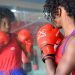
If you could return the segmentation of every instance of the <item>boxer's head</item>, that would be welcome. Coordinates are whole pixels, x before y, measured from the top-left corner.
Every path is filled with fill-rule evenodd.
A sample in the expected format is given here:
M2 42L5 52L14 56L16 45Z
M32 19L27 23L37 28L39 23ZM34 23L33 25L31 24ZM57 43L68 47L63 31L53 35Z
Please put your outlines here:
M55 25L56 23L58 27L61 27L62 21L65 20L66 17L68 17L74 20L75 20L75 0L46 0L44 7L44 14L46 11L47 17L47 18L51 18L52 16L52 18L55 23Z
M6 32L8 32L10 30L10 26L13 21L15 21L15 17L13 13L7 8L0 7L0 30Z

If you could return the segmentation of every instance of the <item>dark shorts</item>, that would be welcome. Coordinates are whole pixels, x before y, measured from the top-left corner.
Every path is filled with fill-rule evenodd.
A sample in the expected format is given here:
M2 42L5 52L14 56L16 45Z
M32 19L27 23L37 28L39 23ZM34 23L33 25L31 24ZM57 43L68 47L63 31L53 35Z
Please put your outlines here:
M27 75L23 70L21 67L20 69L16 69L8 71L0 71L0 75Z
M31 62L27 63L26 63L21 66L23 66L23 70L27 72L31 72L32 71L32 67Z

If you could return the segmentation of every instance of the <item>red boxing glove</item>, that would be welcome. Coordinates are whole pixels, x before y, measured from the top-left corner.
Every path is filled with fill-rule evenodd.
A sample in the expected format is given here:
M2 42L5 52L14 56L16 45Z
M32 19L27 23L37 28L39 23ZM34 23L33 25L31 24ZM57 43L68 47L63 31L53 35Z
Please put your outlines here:
M55 42L56 41L53 41L57 39L53 38L53 33L51 33L53 29L52 25L48 24L45 25L39 29L38 33L37 34L37 41L38 45L42 50L44 54L45 55L50 54L54 54L54 49L53 51L54 47L55 46L53 46Z
M32 40L32 38L30 33L27 29L23 29L21 30L17 33L18 35L18 40L26 46L26 48L27 52L31 52Z
M24 43L25 40L27 40L31 39L31 36L28 30L27 29L23 29L21 30L18 32L17 33L18 35L18 39L19 41Z
M58 38L56 42L57 45L62 41L64 37L60 31L58 37Z
M0 31L0 48L8 44L9 40L9 38L8 34L2 31Z
M54 56L55 52L54 50L54 46L56 43L60 43L62 41L58 39L60 39L60 31L56 28L54 28L51 24L47 24L45 25L39 29L39 30L37 34L37 41L38 45L41 49L43 51L44 55L45 56L49 55Z

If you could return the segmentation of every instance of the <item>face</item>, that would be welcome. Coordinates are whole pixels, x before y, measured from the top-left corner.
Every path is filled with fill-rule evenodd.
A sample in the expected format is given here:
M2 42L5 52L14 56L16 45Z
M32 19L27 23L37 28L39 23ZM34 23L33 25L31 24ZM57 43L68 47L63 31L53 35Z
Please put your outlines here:
M5 32L9 32L9 23L7 18L3 18L0 23L0 30Z
M56 14L53 18L53 21L56 26L56 27L61 28L62 28L61 24L62 20L62 15L60 14L62 14L60 10L62 9L58 9L57 16Z
M54 23L56 27L61 28L62 28L61 25L61 17L56 16L53 20Z

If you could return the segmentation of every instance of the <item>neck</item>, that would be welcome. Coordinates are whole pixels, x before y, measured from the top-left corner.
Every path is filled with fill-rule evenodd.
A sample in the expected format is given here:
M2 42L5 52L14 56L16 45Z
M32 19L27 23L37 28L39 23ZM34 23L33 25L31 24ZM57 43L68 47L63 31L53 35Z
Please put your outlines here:
M74 20L70 18L66 18L66 20L65 18L62 24L62 28L64 29L65 36L66 36L70 35L73 31L74 29L75 31L75 25Z

